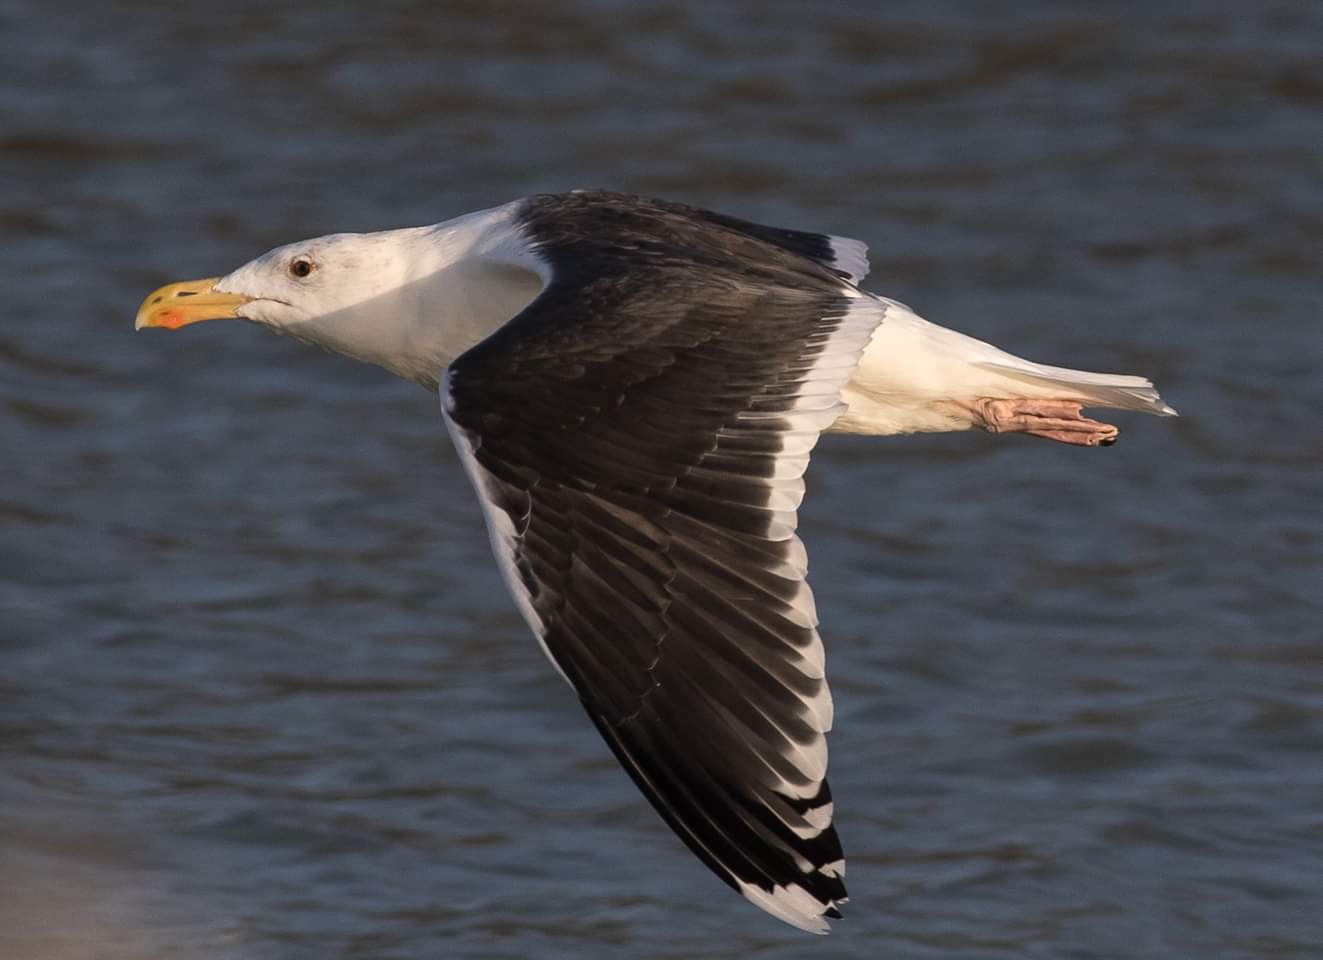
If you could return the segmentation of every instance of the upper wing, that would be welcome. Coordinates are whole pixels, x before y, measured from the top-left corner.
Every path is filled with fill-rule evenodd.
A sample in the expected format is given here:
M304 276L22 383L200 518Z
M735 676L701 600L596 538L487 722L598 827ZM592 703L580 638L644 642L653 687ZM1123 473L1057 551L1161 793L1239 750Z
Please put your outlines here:
M861 241L845 237L766 226L703 210L704 215L712 222L734 229L820 263L856 285L862 282L869 272L867 245Z
M734 231L815 262L855 285L860 284L869 272L867 246L862 241L833 235L768 226L673 201L600 191L584 190L560 197L561 201L587 199L599 206L621 203L633 208L645 207L684 220L712 224Z
M803 548L794 531L809 451L842 408L838 396L883 311L835 278L804 274L795 259L764 255L754 277L746 262L638 248L586 235L549 249L552 282L524 312L450 366L442 392L448 426L478 492L503 574L524 615L613 751L668 824L712 870L760 907L803 929L823 932L845 894L842 856L825 775L832 710Z

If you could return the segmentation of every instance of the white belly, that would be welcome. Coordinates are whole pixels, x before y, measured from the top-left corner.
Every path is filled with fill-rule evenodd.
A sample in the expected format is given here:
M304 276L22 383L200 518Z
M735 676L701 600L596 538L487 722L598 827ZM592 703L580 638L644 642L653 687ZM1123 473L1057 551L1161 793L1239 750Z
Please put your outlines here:
M1161 415L1173 413L1160 399L1148 380L1138 377L1102 374L1038 364L1015 356L985 342L926 321L896 301L880 298L888 309L841 397L849 408L829 429L836 432L876 435L967 430L978 424L968 404L979 399L1070 399L1092 406L1132 409Z
M974 425L968 412L951 402L982 396L1013 396L1006 378L975 365L977 361L1016 360L993 346L926 321L898 302L883 299L888 309L841 397L850 409L833 424L832 431L876 435L967 430Z

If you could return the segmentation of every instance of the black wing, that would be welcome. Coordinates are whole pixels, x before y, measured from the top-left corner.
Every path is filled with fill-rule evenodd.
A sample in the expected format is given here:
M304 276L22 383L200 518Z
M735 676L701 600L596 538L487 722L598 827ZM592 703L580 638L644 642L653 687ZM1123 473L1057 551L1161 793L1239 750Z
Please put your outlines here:
M501 569L524 614L617 757L670 826L713 871L756 904L792 924L822 933L844 897L843 860L825 775L832 710L803 548L794 532L809 451L841 409L839 394L884 310L819 266L743 233L692 221L676 224L674 212L625 207L599 214L594 225L543 210L529 212L527 232L551 267L552 282L527 309L452 365L442 390L447 421L482 502Z
M868 275L869 267L866 243L851 238L764 225L673 201L599 190L582 190L566 194L535 197L529 201L532 217L567 223L571 214L577 228L614 208L635 216L642 213L652 219L667 218L671 229L700 229L710 225L737 232L815 262L837 276L857 285Z

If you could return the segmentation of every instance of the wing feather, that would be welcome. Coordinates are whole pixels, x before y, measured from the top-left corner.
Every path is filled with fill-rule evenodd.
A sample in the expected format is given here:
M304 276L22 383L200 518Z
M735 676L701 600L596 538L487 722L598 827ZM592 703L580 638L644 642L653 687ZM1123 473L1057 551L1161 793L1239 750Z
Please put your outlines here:
M525 216L527 233L552 270L549 286L518 317L452 364L442 388L447 423L483 505L502 572L534 631L621 763L669 825L716 874L766 911L805 929L822 932L845 897L841 851L825 776L832 708L803 547L794 533L808 457L819 433L840 411L840 392L883 311L793 244L669 206L635 207L578 194L531 201Z

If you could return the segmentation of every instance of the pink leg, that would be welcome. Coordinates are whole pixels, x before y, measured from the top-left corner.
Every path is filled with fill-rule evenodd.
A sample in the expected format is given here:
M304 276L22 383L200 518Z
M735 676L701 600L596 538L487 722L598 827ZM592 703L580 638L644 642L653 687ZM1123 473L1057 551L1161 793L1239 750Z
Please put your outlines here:
M961 405L974 414L976 423L992 433L1021 432L1070 444L1089 446L1109 445L1115 442L1119 432L1117 427L1081 416L1082 403L1072 400L1017 399L981 398Z

